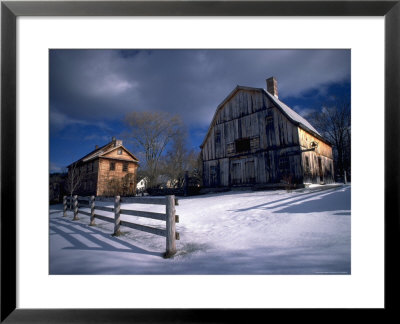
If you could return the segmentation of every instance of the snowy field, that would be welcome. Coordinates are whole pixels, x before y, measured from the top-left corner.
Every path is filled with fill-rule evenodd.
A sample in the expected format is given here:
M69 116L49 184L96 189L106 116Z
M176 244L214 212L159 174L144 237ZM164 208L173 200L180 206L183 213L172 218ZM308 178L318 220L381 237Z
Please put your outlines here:
M181 198L175 212L181 217L176 229L180 234L180 240L176 241L178 253L171 259L165 259L161 256L165 251L165 238L121 226L122 233L121 237L112 237L113 224L96 219L96 226L89 226L89 217L79 213L79 221L72 221L72 212L68 211L68 217L62 217L62 205L50 205L50 274L350 274L351 221L350 202L351 188L349 184L336 187L315 186L290 192L284 190L268 191L232 191L223 193ZM165 228L165 222L121 215L122 219L154 227ZM165 212L165 206L131 204L125 205L121 208ZM97 213L113 217L112 213L96 211Z

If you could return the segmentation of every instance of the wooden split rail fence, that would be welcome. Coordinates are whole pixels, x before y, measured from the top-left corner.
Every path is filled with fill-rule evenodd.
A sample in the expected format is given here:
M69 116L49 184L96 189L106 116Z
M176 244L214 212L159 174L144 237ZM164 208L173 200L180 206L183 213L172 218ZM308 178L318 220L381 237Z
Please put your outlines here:
M163 255L167 258L173 256L176 252L176 240L179 240L179 234L176 230L176 225L179 221L179 216L175 214L175 206L178 205L178 200L172 195L161 197L123 197L117 196L113 198L92 196L86 197L74 195L75 196L64 196L63 201L63 217L67 216L67 208L70 206L73 210L73 220L79 220L78 214L83 214L90 217L90 226L94 226L96 218L104 221L114 223L114 236L120 235L120 226L123 226L161 236L166 237L166 253ZM141 217L165 221L166 223L166 229L161 229L129 222L121 219L121 214ZM121 209L121 203L147 204L166 205L166 212L162 213L125 209ZM95 214L96 210L106 211L114 213L114 218L107 217L103 215ZM107 202L114 202L114 207L99 206L95 204L96 201ZM90 212L80 210L79 207L90 208Z

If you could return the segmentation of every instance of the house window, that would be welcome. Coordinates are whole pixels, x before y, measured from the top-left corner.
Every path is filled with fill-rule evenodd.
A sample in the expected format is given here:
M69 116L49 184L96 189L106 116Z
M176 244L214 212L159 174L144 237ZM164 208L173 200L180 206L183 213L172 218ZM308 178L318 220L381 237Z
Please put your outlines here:
M128 171L128 162L124 162L123 165L123 170L124 172Z
M117 152L118 155L122 155L122 149L118 149Z
M110 162L110 170L115 170L115 162Z
M250 139L240 139L235 141L235 149L237 153L248 151L250 150Z

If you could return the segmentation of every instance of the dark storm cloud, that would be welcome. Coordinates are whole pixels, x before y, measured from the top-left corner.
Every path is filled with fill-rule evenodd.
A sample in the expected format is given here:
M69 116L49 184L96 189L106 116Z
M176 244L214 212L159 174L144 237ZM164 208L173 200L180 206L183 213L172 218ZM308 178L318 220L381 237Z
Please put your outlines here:
M185 122L193 126L203 126L209 124L217 106L237 84L254 87L265 88L265 79L273 75L278 79L279 97L301 97L305 92L314 89L321 92L331 83L349 81L350 75L350 51L332 50L151 50L129 51L107 50L51 50L50 55L50 114L52 130L58 130L70 124L95 126L106 129L108 120L119 119L131 110L162 110L181 115Z

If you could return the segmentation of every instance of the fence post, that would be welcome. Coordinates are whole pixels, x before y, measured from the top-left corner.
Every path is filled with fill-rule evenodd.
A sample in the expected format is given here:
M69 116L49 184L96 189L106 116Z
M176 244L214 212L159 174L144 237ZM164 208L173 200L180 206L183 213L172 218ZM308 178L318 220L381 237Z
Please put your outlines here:
M172 256L176 253L176 238L175 211L175 196L173 195L167 195L166 198L166 229L167 233L166 240L166 252L164 256L166 258L168 258Z
M90 222L89 226L94 226L95 224L95 196L91 196L90 199L90 207L91 209Z
M63 196L63 217L65 217L68 215L66 214L67 208L67 196Z
M120 196L116 196L115 198L114 205L114 231L113 236L118 236L121 234L120 231Z
M78 196L76 195L74 195L73 198L74 215L73 220L76 221L74 220L79 220L78 215L77 217L78 213L78 198L77 200Z

